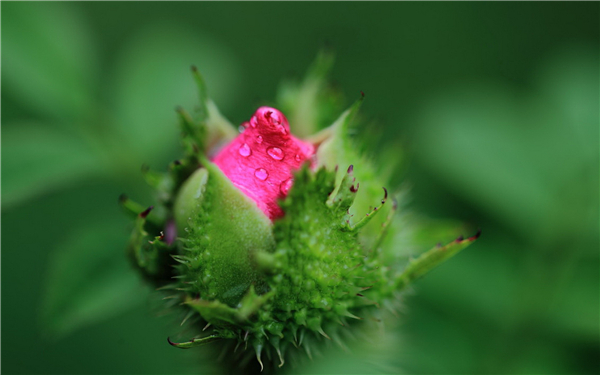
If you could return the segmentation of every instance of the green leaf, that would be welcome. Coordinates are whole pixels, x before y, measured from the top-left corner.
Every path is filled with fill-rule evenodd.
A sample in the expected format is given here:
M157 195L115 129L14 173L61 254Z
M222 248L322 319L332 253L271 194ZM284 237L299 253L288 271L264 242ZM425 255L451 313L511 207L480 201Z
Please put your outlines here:
M104 174L104 164L98 153L86 145L82 140L67 133L58 131L47 125L24 123L13 123L2 126L2 164L3 168L2 201L4 205L17 204L35 196L65 186L92 176Z
M86 226L74 231L67 241L57 247L49 262L42 316L45 327L50 334L65 334L77 328L104 320L123 312L144 300L147 294L135 272L127 262L124 249L127 234L112 223L91 223Z
M119 56L113 83L113 100L116 111L116 131L129 146L134 151L149 163L163 160L166 152L175 151L179 143L178 138L177 116L174 110L178 105L184 108L194 108L200 105L196 85L190 73L190 67L195 64L206 79L210 96L220 103L230 103L235 96L240 79L239 70L230 52L219 43L197 31L191 32L176 25L159 23L138 31L125 44Z
M86 22L71 4L59 3L14 2L3 5L2 44L2 72L3 90L16 96L28 109L35 109L44 114L60 118L77 116L88 111L93 102L90 89L95 83L97 64Z

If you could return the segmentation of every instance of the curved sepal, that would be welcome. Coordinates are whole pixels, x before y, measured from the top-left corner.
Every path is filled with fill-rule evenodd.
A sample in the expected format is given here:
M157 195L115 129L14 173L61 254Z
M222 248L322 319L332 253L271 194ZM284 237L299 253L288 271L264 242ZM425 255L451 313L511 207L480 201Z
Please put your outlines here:
M164 260L172 254L172 249L164 241L164 236L161 232L159 236L152 236L146 231L145 226L149 214L153 207L150 207L139 214L136 218L133 231L129 241L128 250L128 254L135 264L143 271L145 275L157 278L163 278L167 276L169 271L167 266L168 262Z
M185 288L189 294L199 293L203 300L217 300L230 306L236 306L252 284L259 293L264 293L267 289L254 262L255 255L259 252L271 252L274 246L274 240L271 222L255 203L232 184L216 165L206 160L202 160L206 172L197 171L193 177L183 187L177 199L175 216L179 227L185 252L183 272L188 283Z
M478 239L482 231L478 231L474 236L465 239L461 236L454 241L444 246L437 246L430 250L424 253L416 259L409 261L409 263L402 273L397 278L395 282L396 289L401 290L417 279L423 276L430 271L458 253Z
M194 338L188 341L184 342L174 342L167 338L168 343L173 346L182 349L187 349L199 346L202 346L215 341L222 339L222 337L216 334L211 335L199 338Z
M330 123L341 110L342 95L328 86L327 79L334 62L334 55L330 52L324 50L319 53L301 83L287 81L280 85L277 94L277 104L280 109L287 114L295 134L302 137L309 136Z
M212 324L247 324L250 317L258 311L260 307L270 299L274 295L273 291L267 293L262 295L257 294L253 286L251 286L240 302L235 308L218 301L209 301L197 298L187 297L184 303L200 313L203 319Z

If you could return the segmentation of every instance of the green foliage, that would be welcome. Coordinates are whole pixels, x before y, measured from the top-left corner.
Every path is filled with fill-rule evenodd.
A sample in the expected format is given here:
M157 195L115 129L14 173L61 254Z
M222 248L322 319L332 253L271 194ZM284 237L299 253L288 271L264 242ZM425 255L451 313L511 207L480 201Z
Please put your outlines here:
M114 316L145 300L149 295L147 290L132 272L123 255L123 235L119 228L111 224L93 222L80 228L78 236L59 246L49 266L50 274L48 278L49 282L45 287L43 317L47 334L66 334L83 325Z

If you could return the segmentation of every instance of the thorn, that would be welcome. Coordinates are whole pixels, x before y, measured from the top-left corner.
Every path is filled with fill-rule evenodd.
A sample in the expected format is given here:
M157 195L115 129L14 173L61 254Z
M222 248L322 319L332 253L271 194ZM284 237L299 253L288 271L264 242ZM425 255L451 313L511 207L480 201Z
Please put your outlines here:
M363 297L365 296L359 293L356 293L356 296Z
M350 190L352 193L356 193L358 191L359 187L359 183L357 183L356 186L352 185L351 184Z
M345 316L355 319L360 320L364 319L360 317L353 314L348 311L346 311L344 315Z
M256 354L257 361L258 361L261 367L261 372L263 371L264 367L264 366L261 360L261 355L262 347L259 349L257 349Z
M188 319L193 315L195 311L194 310L190 310L183 320L182 321L180 325L181 326L183 326Z
M194 65L191 65L191 71L195 73L198 72L198 68Z
M348 174L352 173L354 168L354 167L352 164L348 167L347 172Z
M307 355L312 362L313 360L313 359L310 349L309 345L305 345L304 347L307 354Z
M150 211L155 207L151 206L149 207L138 215L142 218L146 218L150 212Z
M387 201L388 196L388 192L386 188L384 187L382 187L384 191L384 197L381 203L382 203L382 204L386 202L384 201Z
M365 94L362 90L360 91L361 95L361 99L363 99L365 96Z
M175 111L180 114L184 112L184 108L180 105L178 105L175 107Z
M471 237L468 238L468 240L473 241L479 238L481 234L481 228L478 228L478 229L475 235Z
M170 339L170 337L167 338L168 343L172 346L176 346L175 347L177 346L176 343L172 342Z
M279 347L277 345L276 350L276 351L278 355L280 360L280 364L277 366L280 368L284 365L285 361L284 360L281 352Z
M322 327L319 327L317 331L319 333L328 339L331 340L331 338L323 331Z
M439 248L440 248L444 245L440 242L438 243L437 243L436 247Z
M118 199L119 201L119 203L123 203L128 200L128 196L124 193L120 195Z
M459 242L460 242L464 240L464 238L462 235L460 236L454 241Z

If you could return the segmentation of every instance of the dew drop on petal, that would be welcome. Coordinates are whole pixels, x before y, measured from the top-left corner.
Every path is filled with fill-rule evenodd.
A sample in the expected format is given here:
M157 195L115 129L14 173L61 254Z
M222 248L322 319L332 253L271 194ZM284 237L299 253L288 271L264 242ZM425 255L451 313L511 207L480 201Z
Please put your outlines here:
M295 160L298 162L302 161L301 160L301 156L298 154L295 155Z
M268 172L263 168L257 168L254 173L255 177L263 181L265 181L268 177Z
M245 143L239 148L239 150L238 151L241 156L246 157L250 156L252 152L249 146Z
M256 141L259 145L260 144L263 142L263 137L259 135L256 137Z
M252 116L252 118L250 120L250 125L254 128L258 127L257 126L257 121L258 121L256 117L257 116Z
M293 184L293 180L294 179L290 178L281 183L280 188L281 193L285 196L286 195L287 195Z
M283 151L280 148L276 147L271 147L267 149L267 154L272 158L279 161L283 159L285 155Z

